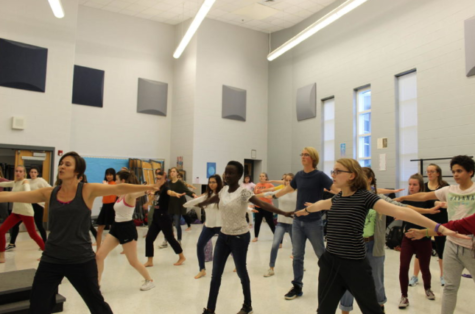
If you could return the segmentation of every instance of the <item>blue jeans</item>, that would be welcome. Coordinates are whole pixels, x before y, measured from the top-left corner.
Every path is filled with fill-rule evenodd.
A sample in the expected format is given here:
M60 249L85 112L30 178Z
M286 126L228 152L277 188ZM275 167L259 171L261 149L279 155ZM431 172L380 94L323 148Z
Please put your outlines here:
M182 240L182 236L181 221L181 215L170 215L172 219L173 223L175 226L177 230L177 240L180 241Z
M250 241L250 233L248 232L244 234L233 236L224 234L220 232L216 244L214 253L212 274L207 310L215 311L219 290L221 283L221 279L228 256L232 253L237 273L241 281L244 297L244 304L251 306L251 295L249 275L248 274L246 265L247 253Z
M286 232L290 235L292 241L292 224L282 223L278 222L278 223L275 229L270 257L270 262L269 266L273 268L275 267L275 263L277 256L278 250L281 243Z
M209 228L205 226L203 226L202 231L198 240L197 247L197 253L199 264L199 271L205 269L205 247L208 242L215 234L219 234L221 227Z
M374 240L366 243L366 256L372 269L372 274L374 281L376 293L377 300L380 305L384 305L387 301L385 293L384 282L384 266L385 256L375 257L373 255ZM347 290L341 299L340 306L341 311L353 311L353 295Z
M306 240L309 240L318 258L322 256L325 251L323 223L321 219L315 221L305 222L294 218L292 229L293 261L293 265L294 279L291 283L295 286L302 288L303 286L304 259Z

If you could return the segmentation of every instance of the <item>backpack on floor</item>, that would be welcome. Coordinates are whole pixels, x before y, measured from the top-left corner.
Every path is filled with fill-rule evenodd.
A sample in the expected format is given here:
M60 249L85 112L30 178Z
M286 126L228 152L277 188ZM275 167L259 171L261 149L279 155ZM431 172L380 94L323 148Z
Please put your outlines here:
M401 246L402 240L404 236L403 227L403 225L401 221L395 221L388 226L386 233L386 245L388 248L393 249L397 247L397 246Z

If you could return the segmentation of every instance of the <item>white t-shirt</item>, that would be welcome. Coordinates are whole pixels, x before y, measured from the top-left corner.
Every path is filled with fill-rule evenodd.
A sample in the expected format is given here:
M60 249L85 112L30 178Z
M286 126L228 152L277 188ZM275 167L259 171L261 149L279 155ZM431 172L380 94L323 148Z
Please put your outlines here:
M37 179L29 179L30 187L32 192L33 191L42 188L51 187L51 186L47 181L40 177L35 178ZM37 204L41 206L44 207L45 207L45 203L43 202Z
M34 211L32 205L28 203L24 203L14 202L13 205L12 212L13 214L17 214L25 216L34 216ZM0 185L1 187L5 187L12 188L12 192L31 191L29 182L23 184L23 180L18 180L20 181L1 182Z
M221 214L218 205L218 204L214 203L205 207L206 218L205 225L208 228L212 228L221 227L222 225L221 218ZM195 206L200 203L206 200L208 195L204 194L199 197L189 201L183 205L186 208L191 208L191 206ZM216 194L212 194L211 197L212 197Z
M462 191L458 185L453 185L447 186L435 191L436 196L440 201L447 202L447 207L448 217L449 221L462 219L471 215L475 213L475 183L470 188ZM449 241L464 247L472 249L472 241L470 240L460 239L452 237L447 237Z
M219 203L219 210L221 214L222 222L222 226L221 233L228 235L240 235L249 232L248 226L245 215L248 209L248 204L249 200L254 194L254 193L241 186L235 191L231 193L228 192L229 186L224 186L219 193L220 202Z
M278 199L278 208L286 212L293 212L296 210L297 198L297 191L295 191L290 193L286 194ZM278 215L277 220L279 223L293 224L293 218L289 217L286 217L282 215ZM277 190L274 194L278 192Z

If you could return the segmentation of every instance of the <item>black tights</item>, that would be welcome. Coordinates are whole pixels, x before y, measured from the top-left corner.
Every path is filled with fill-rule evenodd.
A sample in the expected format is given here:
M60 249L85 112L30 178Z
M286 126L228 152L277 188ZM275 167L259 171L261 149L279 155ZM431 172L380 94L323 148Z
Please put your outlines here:
M259 211L258 213L255 213L255 223L254 225L255 237L258 238L260 231L260 227L263 219L264 217L266 221L270 228L273 234L275 231L275 227L273 217L273 213L262 209L256 206L255 209Z

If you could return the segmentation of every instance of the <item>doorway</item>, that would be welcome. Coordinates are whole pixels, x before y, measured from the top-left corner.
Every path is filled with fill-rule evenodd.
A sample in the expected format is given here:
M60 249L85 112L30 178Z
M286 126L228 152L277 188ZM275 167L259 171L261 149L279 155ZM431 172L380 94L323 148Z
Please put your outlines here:
M256 180L258 181L259 175L262 171L262 162L261 160L249 159L245 159L244 162L244 175L249 175L251 178L251 182L252 182L256 183L255 179Z

